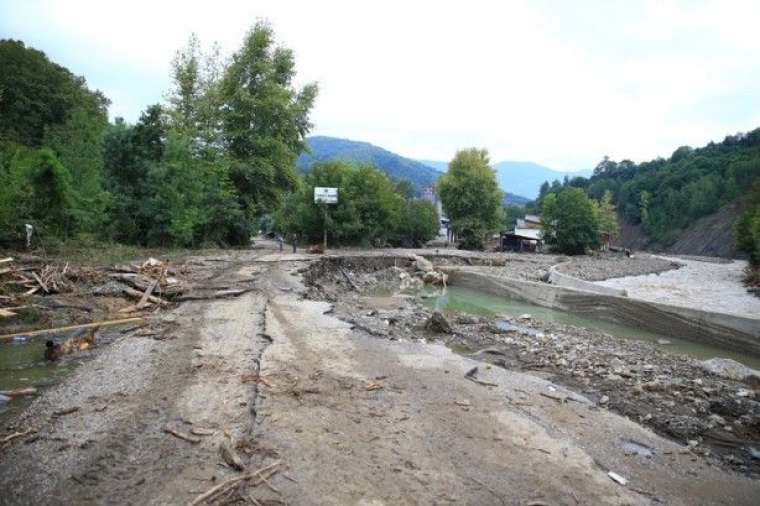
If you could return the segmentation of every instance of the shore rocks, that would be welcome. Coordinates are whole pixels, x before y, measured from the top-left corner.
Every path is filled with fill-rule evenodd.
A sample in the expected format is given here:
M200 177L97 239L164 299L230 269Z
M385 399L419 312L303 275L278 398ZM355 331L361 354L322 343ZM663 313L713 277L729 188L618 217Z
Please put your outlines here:
M725 358L714 358L700 362L700 366L706 371L717 376L724 378L743 382L756 387L760 387L760 371L748 367L734 360Z
M449 323L445 318L440 312L434 312L428 320L426 321L425 325L425 329L438 333L452 334L452 329Z

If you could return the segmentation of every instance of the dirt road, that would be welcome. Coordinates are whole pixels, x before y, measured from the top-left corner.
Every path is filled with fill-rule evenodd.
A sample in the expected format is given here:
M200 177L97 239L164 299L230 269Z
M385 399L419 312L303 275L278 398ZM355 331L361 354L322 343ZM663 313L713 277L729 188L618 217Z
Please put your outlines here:
M304 287L296 271L305 260L270 254L260 263L256 253L237 253L222 261L208 285L251 284L255 289L235 299L188 302L162 317L161 340L125 335L78 369L68 381L44 393L17 421L13 430L35 429L37 434L14 440L0 451L0 504L188 504L204 492L239 473L225 465L218 448L230 435L248 471L281 461L284 469L256 488L231 487L216 503L374 505L419 504L537 505L584 504L758 504L759 482L707 466L688 450L539 377L489 366L455 354L442 345L413 341L391 341L370 336L333 316L327 303L302 298ZM609 470L627 479L625 486L611 480ZM465 374L477 365L478 371L469 379ZM192 442L165 432L167 428Z

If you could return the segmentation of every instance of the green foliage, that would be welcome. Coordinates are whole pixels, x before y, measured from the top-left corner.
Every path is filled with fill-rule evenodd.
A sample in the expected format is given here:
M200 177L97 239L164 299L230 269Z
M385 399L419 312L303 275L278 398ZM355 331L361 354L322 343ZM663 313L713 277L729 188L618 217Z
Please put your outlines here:
M228 156L233 160L231 178L237 189L242 206L251 214L258 215L279 204L284 193L296 187L295 161L297 156L305 147L304 138L311 127L308 116L317 92L316 84L310 84L297 90L292 83L295 72L293 52L289 49L275 45L273 32L269 25L259 21L247 35L241 49L233 55L232 62L226 70L220 83L219 94L223 137L228 150Z
M290 194L275 217L276 229L286 237L296 236L307 242L320 242L326 225L330 244L348 244L383 245L388 244L419 245L434 237L438 228L438 217L431 204L412 199L398 191L385 174L370 166L361 166L338 161L315 165L310 173L305 176L302 184L297 191ZM328 206L313 203L314 186L323 187L337 187L339 193L338 204Z
M727 137L720 143L711 143L704 147L695 149L685 146L678 148L669 159L658 159L637 164L627 160L615 162L606 157L594 170L594 176L586 182L588 195L598 200L607 192L611 192L618 208L619 213L626 222L636 224L641 223L648 236L657 245L664 247L673 242L680 232L700 218L716 211L722 206L741 197L760 176L760 128L751 132Z
M584 254L587 250L598 246L600 230L597 209L582 189L569 187L557 193L549 193L542 199L542 212L541 216L544 229L544 237L546 242L562 253L571 255Z
M452 227L463 248L480 248L489 235L499 230L503 223L502 193L498 186L494 171L490 166L487 151L473 148L457 152L446 173L438 180L438 192L447 216L451 221Z
M610 238L613 240L619 236L620 230L617 217L617 212L615 206L612 201L612 193L607 190L599 201L592 201L593 206L598 225L599 231L609 234Z
M751 191L745 196L743 203L743 211L735 225L735 233L737 245L737 249L749 254L752 264L756 267L760 266L760 179L752 187Z

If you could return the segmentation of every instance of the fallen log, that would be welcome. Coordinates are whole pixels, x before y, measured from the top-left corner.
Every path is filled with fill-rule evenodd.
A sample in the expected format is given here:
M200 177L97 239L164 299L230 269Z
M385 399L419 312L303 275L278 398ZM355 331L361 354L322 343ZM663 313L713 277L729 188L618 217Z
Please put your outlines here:
M141 309L147 305L152 293L155 289L158 284L158 279L156 279L145 291L136 306L137 309Z
M48 329L44 329L31 331L23 331L11 334L0 335L0 341L7 341L12 340L18 336L30 336L45 335L53 333L57 333L66 332L79 329L110 326L121 325L121 324L143 322L145 318L139 317L134 317L122 319L110 320L97 322L67 326Z
M147 290L146 288L145 292L141 292L132 288L128 287L124 289L124 293L130 297L137 299L141 301ZM159 297L152 295L148 294L147 301L157 305L165 306L169 304L169 302ZM139 303L135 306L139 305Z

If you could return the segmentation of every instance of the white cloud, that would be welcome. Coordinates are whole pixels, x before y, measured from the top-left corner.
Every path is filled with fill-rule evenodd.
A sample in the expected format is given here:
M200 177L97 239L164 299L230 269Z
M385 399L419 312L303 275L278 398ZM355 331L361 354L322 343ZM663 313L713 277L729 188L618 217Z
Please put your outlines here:
M168 87L169 61L193 30L207 43L217 39L227 51L233 51L256 18L270 19L280 40L296 51L300 82L318 80L321 89L313 115L316 133L369 141L409 156L448 160L456 149L472 145L488 147L494 159L534 160L562 169L589 167L604 155L639 160L666 155L681 144L701 145L731 132L758 127L758 65L760 6L755 2L614 2L598 1L578 2L396 1L375 2L319 1L270 1L162 2L153 0L118 4L84 1L4 2L0 9L2 34L28 41L105 91L113 100L112 113L135 119L141 107L159 100Z

